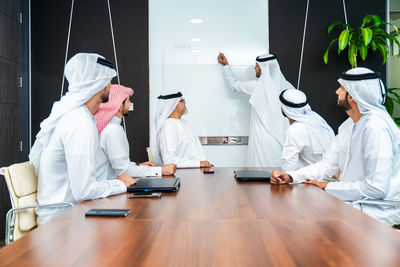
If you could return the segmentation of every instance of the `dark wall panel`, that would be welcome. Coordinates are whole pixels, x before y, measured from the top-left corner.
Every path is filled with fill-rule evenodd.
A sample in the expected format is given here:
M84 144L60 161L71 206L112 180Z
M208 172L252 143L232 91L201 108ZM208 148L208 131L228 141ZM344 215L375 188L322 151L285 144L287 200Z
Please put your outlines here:
M323 62L323 54L335 34L328 35L326 31L329 24L334 21L339 20L344 21L344 15L342 1L332 0L324 1L310 1L301 78L300 89L308 95L312 109L322 115L336 132L338 127L348 116L336 107L336 97L335 92L338 87L337 80L341 72L347 70L351 67L347 61L347 52L338 56L336 47L331 48L328 65ZM300 56L306 5L307 1L289 0L269 0L270 28L270 52L277 55L282 71L287 79L295 86L297 86ZM358 28L362 19L366 14L376 14L385 20L386 1L373 1L354 0L346 1L349 24ZM382 73L384 79L386 71L381 59L377 52L369 55L366 62L359 61L359 65L371 68Z
M19 151L21 104L20 98L21 94L19 84L19 78L21 70L21 59L20 55L21 51L20 34L21 25L19 21L19 15L21 8L21 2L17 0L1 0L0 3L0 167L5 167L20 161L20 151ZM0 176L0 239L4 239L5 217L6 213L11 207L8 191L4 180L3 176Z
M148 71L148 0L133 1L127 0L110 1L112 14L116 47L120 74L121 84L133 88L135 92L134 99L135 111L130 113L126 121L129 142L131 146L131 159L135 161L143 161L147 159L145 148L148 144L149 134L149 115L148 98L149 94ZM46 0L34 0L32 4L32 117L33 140L38 131L40 122L49 115L53 102L60 98L60 94L67 37L71 1L61 0L56 1ZM70 39L68 58L79 52L94 52L102 55L114 63L114 57L107 5L107 0L86 0L75 2ZM114 79L114 83L118 82Z

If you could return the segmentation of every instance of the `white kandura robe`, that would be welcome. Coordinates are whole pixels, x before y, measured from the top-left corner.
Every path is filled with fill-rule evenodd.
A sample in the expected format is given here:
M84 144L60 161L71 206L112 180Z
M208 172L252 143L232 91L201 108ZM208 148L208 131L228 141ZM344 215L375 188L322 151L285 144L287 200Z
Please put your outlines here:
M121 180L112 180L96 181L95 160L96 154L98 150L98 137L95 118L84 105L71 111L63 116L58 122L51 136L48 144L41 155L38 173L38 189L37 198L39 204L45 204L64 201L71 202L75 204L81 201L86 200L106 197L112 195L126 192L126 186ZM63 212L67 208L36 208L39 224L45 223Z
M133 177L157 176L161 176L161 167L139 166L135 163L130 161L129 152L129 144L125 133L121 124L121 119L114 116L104 129L100 132L99 141L99 150L96 156L96 166L97 180L114 179L124 173L128 174Z
M312 146L312 142L310 133L308 128L305 123L301 122L295 121L287 130L285 142L283 147L282 158L282 171L287 172L296 170L301 168L315 163L321 160L323 156L323 153L314 153Z
M400 201L400 171L397 169L393 169L394 164L394 155L392 149L392 141L389 135L388 127L381 117L375 115L367 114L361 117L359 121L355 123L349 118L340 126L338 135L335 138L330 149L325 154L324 159L313 165L289 173L296 183L305 181L307 179L314 179L319 180L328 178L339 171L343 172L341 181L328 183L325 190L329 193L342 200L350 202L365 199L379 199ZM396 224L400 224L400 208L387 206L363 205L363 212L380 221L390 225Z
M182 119L178 119L168 118L164 123L158 135L158 143L159 145L161 158L164 164L175 163L179 169L180 168L200 167L200 161L205 161L206 159L199 139L193 132L188 122Z
M283 164L281 158L284 138L286 129L275 129L281 132L282 140L277 140L273 134L264 126L262 121L253 106L251 108L251 113L249 131L249 137L247 161L247 167L279 167ZM257 80L242 81L236 80L236 79L229 65L223 67L225 79L233 90L238 93L244 93L251 96L257 87ZM288 126L287 119L280 115L279 119L283 119ZM265 107L265 112L268 113L268 107ZM279 102L278 97L275 101Z

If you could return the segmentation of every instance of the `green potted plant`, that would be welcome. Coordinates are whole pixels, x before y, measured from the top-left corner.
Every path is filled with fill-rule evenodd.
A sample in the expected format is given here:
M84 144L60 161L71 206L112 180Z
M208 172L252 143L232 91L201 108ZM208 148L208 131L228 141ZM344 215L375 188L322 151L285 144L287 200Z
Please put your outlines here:
M400 105L400 88L388 88L387 91L387 97L385 103L385 105L386 109L397 125L400 127L400 117L396 117L394 114L394 111L395 103L397 103L397 105Z
M328 26L327 31L329 35L335 27L341 27L342 29L338 37L334 38L330 43L323 56L326 65L328 62L328 55L331 47L336 43L338 47L338 54L347 49L347 57L348 61L352 67L357 67L359 55L364 62L367 57L368 52L371 48L374 53L377 49L383 58L383 64L385 64L389 54L390 48L396 45L400 50L400 41L396 38L399 34L399 30L396 26L383 20L377 15L366 15L363 19L360 27L357 29L352 28L351 26L340 21L335 21ZM385 106L388 112L392 117L398 126L400 127L400 118L394 117L393 113L395 104L396 103L400 105L400 88L388 88ZM384 28L385 25L391 25L395 31L394 35L387 33ZM400 52L398 56L400 59Z
M381 20L379 16L375 15L366 15L363 19L361 26L356 30L349 25L341 22L342 21L336 21L330 24L327 31L329 35L335 27L339 26L345 28L340 32L339 37L332 40L325 52L323 57L326 64L328 63L328 56L331 46L336 43L338 44L338 55L347 48L348 50L348 61L352 67L357 67L357 58L359 54L361 58L364 62L370 48L374 51L378 50L383 58L383 63L384 65L389 54L389 48L393 47L395 43L400 49L400 43L396 37L399 33L398 28L394 25L385 21ZM392 26L395 30L395 35L388 34L382 27L387 24Z

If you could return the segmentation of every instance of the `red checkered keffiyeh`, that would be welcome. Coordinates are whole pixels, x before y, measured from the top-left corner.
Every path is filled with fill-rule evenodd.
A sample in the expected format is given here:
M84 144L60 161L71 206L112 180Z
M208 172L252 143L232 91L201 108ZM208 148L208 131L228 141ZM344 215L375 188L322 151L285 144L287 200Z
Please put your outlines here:
M101 103L99 110L95 113L96 123L99 135L107 125L116 114L121 106L124 100L133 95L133 89L119 85L115 85L113 84L110 91L108 103Z

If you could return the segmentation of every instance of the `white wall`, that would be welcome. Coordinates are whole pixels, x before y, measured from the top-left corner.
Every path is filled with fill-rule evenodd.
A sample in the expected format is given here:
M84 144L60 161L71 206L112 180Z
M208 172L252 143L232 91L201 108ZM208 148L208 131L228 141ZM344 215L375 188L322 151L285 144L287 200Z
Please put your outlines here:
M191 122L195 133L199 136L248 136L250 109L247 96L234 93L226 86L222 74L222 67L217 62L218 51L224 52L238 78L246 80L255 78L254 67L255 57L268 51L268 0L243 1L239 0L204 0L200 1L192 0L183 1L175 0L170 1L156 0L149 0L150 52L150 121L152 130L157 101L157 97L165 90L177 89L183 93L189 112L186 118ZM228 146L203 146L207 157L217 166L246 166L247 146ZM198 24L189 23L191 18L202 18L204 23ZM201 38L201 42L194 42L191 38Z

